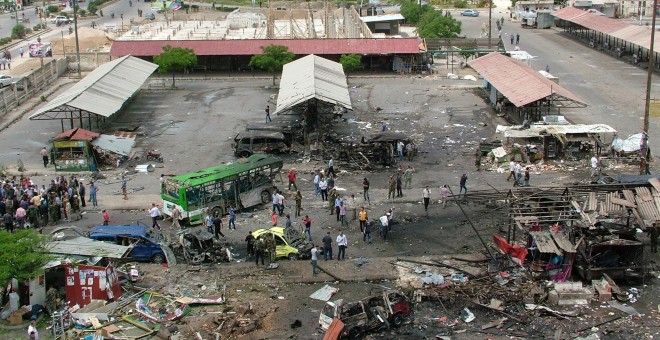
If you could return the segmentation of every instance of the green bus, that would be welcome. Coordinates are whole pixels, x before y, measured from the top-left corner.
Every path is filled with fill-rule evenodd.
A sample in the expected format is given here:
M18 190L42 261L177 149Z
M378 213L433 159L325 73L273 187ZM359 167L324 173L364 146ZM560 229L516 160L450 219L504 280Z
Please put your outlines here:
M163 200L163 211L165 215L171 216L175 205L182 211L183 222L191 224L203 223L207 208L213 215L217 214L221 216L228 213L229 209L232 205L238 210L265 203L271 202L274 178L280 171L283 166L282 159L264 154L255 154L249 157L239 159L234 162L208 168L200 171L179 175L164 179L161 189L161 196Z

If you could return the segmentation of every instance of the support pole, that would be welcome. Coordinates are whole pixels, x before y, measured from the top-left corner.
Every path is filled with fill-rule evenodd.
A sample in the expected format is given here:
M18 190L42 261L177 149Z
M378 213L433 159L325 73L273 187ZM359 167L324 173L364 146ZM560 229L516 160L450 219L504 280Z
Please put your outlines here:
M647 159L649 121L650 101L652 81L654 66L654 46L655 32L656 18L657 4L658 0L653 1L650 44L649 55L649 59L647 71L647 83L646 90L645 107L643 121L643 134L640 147L640 151L641 155L640 160L640 175L645 175L648 161Z
M451 194L454 199L454 201L465 217L486 250L491 259L495 258L493 254L491 253L490 249L483 239L474 225L468 216L459 202L458 198L453 193L453 192L450 187L448 187Z

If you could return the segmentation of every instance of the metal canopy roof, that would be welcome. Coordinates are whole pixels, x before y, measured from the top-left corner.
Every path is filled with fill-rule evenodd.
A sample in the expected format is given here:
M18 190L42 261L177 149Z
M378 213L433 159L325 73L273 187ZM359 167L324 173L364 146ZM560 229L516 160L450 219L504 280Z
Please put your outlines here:
M284 65L277 102L277 108L275 113L286 111L310 99L315 98L324 102L341 106L352 111L352 107L347 85L346 77L341 64L313 55L309 55L302 58Z
M146 79L157 69L158 65L130 56L126 56L101 65L69 89L46 104L28 118L32 120L59 119L67 118L71 112L83 111L102 116L107 118L121 109L127 100L137 93Z
M469 62L467 64L479 73L511 102L518 108L542 99L549 98L565 107L585 107L586 103L568 90L548 79L527 65L497 52L493 52Z
M61 254L69 256L76 255L91 257L103 257L117 259L122 258L131 247L124 246L98 241L84 237L70 237L62 240L57 240L49 242L45 245L45 249L52 254Z

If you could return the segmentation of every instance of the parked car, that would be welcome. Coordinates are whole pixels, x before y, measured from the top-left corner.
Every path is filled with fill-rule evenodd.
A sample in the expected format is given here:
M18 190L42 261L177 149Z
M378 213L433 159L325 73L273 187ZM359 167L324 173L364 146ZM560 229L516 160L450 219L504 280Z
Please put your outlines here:
M256 152L276 153L281 153L289 151L289 147L286 142L286 138L282 132L264 131L247 131L237 134L232 145L235 155L241 157L248 157Z
M459 14L462 16L477 17L479 16L479 12L473 9L468 9L463 11Z
M155 14L153 13L148 13L144 15L145 19L150 20L155 20Z
M71 20L68 17L64 16L57 16L52 18L51 19L51 23L55 24L58 26L70 23Z
M11 86L13 82L13 78L11 76L5 75L0 75L0 88L2 88L6 86Z
M163 7L157 6L153 6L152 8L151 6L151 11L155 12L156 13L161 13L163 11Z
M259 229L251 233L255 238L255 239L267 237L267 233L271 233L275 236L276 254L276 258L287 258L290 260L305 259L311 257L311 249L314 245L310 242L305 240L299 231L292 227L287 228L281 227L272 227L269 229Z
M96 240L113 243L126 246L132 245L132 249L127 256L128 261L135 261L161 263L165 263L170 257L165 255L167 250L172 253L163 242L162 235L151 235L147 230L147 226L142 223L133 225L94 226L91 231L88 237Z
M328 301L322 310L319 317L319 326L321 330L327 331L335 318L343 322L344 327L339 336L354 339L362 338L369 332L385 327L393 326L397 327L403 324L405 318L412 314L412 306L408 299L403 293L393 290L386 290L378 294L372 295L364 299L354 302L344 303L342 299L332 302Z

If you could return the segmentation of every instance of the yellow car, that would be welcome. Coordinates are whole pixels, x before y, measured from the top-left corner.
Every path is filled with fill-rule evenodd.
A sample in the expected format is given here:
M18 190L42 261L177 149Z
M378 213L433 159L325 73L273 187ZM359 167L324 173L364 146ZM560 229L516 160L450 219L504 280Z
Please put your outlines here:
M301 233L293 228L276 227L272 227L269 229L259 229L251 233L257 239L261 238L264 239L268 233L272 233L274 235L276 248L276 258L287 258L290 260L306 259L311 257L311 249L314 245L312 243L302 238Z

